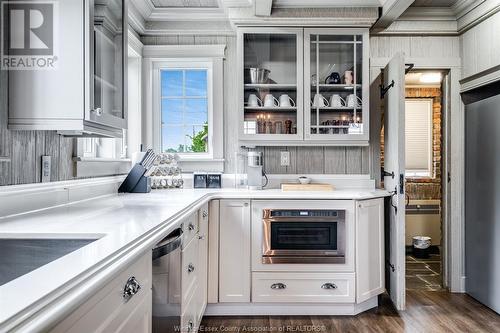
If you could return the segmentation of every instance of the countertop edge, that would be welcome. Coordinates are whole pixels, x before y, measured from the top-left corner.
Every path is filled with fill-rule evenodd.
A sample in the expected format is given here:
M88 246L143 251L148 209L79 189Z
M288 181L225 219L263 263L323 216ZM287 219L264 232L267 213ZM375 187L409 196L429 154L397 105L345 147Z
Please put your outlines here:
M119 248L111 255L105 258L91 269L85 271L55 291L0 324L0 331L20 330L24 332L41 331L49 329L59 322L66 315L72 312L95 292L104 286L107 281L118 272L124 269L126 264L136 259L145 252L150 250L169 232L184 218L195 212L206 203L212 200L237 199L263 200L268 199L281 200L276 197L276 193L271 193L268 197L262 191L259 196L253 196L248 192L237 193L233 192L209 192L189 203L177 213L123 247ZM323 198L318 191L319 198L309 197L299 198L301 192L296 192L297 199L286 197L282 199L291 200L364 200L382 198L391 195L381 190L371 195L362 195L358 197L347 196L342 198Z

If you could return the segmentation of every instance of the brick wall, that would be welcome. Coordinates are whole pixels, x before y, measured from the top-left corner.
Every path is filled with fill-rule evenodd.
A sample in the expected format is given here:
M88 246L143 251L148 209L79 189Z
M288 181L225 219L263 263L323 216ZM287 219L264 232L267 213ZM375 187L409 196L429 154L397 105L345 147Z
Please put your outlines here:
M433 98L433 175L429 178L406 178L406 193L411 197L409 199L418 200L441 199L442 157L442 123L441 88L405 88L405 94L406 98ZM381 137L381 163L383 166L384 156L384 136L382 130Z

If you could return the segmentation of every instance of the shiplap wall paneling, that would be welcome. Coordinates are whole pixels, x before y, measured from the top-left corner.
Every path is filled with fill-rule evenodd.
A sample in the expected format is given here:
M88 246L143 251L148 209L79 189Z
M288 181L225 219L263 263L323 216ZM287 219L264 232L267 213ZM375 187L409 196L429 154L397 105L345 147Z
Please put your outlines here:
M462 53L462 70L463 78L465 78L483 71L495 66L500 65L500 12L499 12L462 34L460 38Z

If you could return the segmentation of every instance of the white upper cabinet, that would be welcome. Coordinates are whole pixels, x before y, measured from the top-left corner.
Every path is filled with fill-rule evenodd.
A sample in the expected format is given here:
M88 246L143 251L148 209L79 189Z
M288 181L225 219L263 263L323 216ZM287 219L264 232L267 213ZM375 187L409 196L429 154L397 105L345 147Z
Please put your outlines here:
M304 111L305 115L305 125L304 130L306 140L323 140L354 143L368 141L368 94L369 90L368 79L368 32L363 29L358 30L346 29L306 29L304 41L305 57L304 65L305 99Z
M239 81L241 86L239 99L241 114L239 126L240 138L244 140L264 141L268 140L294 141L303 139L303 29L291 28L243 28L238 30L239 65Z
M43 56L52 59L53 67L25 70L10 70L8 74L9 78L9 128L15 130L56 130L69 135L87 134L98 136L120 137L126 125L126 85L127 35L128 29L126 0L103 1L93 0L82 1L78 0L66 0L58 3L54 20L47 19L44 23L53 33L50 55Z
M369 117L368 42L369 37L367 29L241 28L238 32L238 42L239 58L238 75L241 88L239 96L240 116L240 140L246 145L302 145L313 144L336 145L367 145L369 137L368 126Z

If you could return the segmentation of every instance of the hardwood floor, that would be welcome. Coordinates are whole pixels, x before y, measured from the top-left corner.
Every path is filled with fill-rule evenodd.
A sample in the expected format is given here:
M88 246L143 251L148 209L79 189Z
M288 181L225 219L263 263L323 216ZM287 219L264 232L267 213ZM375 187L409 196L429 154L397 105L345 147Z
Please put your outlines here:
M485 332L500 332L500 315L489 309L465 294L453 294L443 291L419 291L409 290L407 294L407 310L397 313L387 295L382 296L379 307L356 316L250 316L228 317L204 317L199 332L255 332L259 333L276 332L323 332L327 333L340 332L379 332L383 333L396 332L455 332L468 332L472 333Z

